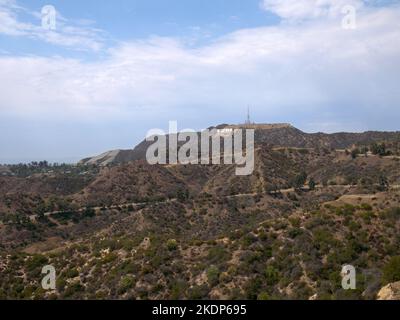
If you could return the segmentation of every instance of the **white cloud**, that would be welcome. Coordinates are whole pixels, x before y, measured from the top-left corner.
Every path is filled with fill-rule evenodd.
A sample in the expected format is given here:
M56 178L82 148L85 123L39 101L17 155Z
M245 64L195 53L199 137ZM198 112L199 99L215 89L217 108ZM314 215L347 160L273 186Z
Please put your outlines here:
M318 18L337 17L342 13L342 9L346 6L352 6L357 9L363 8L363 0L263 0L260 5L264 10L269 11L279 16L284 19L293 20L313 19Z
M44 29L41 25L41 12L31 12L17 4L15 0L0 0L0 34L11 36L27 37L53 44L77 50L86 50L99 51L103 46L103 31L87 25L83 27L82 23L78 20L75 24L71 21L67 19L57 12L57 20L56 30L50 30ZM21 21L20 16L21 13L26 13L35 19L35 23Z
M123 118L128 113L137 113L137 106L158 113L173 107L189 113L188 108L212 108L228 115L235 108L253 104L268 117L280 116L290 118L295 114L315 117L311 121L318 122L320 117L326 123L337 123L342 118L353 117L359 122L374 123L387 111L393 119L399 115L400 94L397 89L400 78L400 27L400 7L364 10L358 19L358 28L354 30L343 30L339 20L319 19L313 22L294 26L290 24L242 30L228 35L209 45L195 49L188 47L177 39L154 37L146 40L129 42L109 50L108 57L104 60L90 63L72 59L33 57L0 57L0 114L10 114L28 117L50 117L62 114L66 119Z

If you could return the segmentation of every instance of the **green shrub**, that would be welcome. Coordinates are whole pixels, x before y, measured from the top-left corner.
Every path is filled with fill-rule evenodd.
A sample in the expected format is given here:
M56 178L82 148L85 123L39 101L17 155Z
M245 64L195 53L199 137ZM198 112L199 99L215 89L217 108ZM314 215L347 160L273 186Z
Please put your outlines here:
M255 277L257 278L250 279L245 286L245 292L247 299L252 300L256 300L258 296L260 288L262 287L262 281L259 277Z
M360 205L361 209L368 211L371 211L373 209L371 205L364 203Z
M31 259L28 260L27 264L26 268L27 266L28 271L33 271L44 266L48 263L48 259L45 256L37 254L38 255L34 255Z
M269 285L275 285L279 280L279 271L275 268L272 266L268 266L265 271L265 272L266 283Z
M214 286L218 284L219 280L219 278L220 272L218 268L214 266L211 266L207 271L207 275L208 281L210 285L210 286Z
M78 276L79 274L78 270L75 268L71 269L66 272L66 277L69 278L74 278Z
M173 301L174 300L182 299L187 288L187 284L186 281L182 280L177 280L179 281L174 282L171 287L171 292L170 297Z
M203 285L199 286L195 285L197 286L194 286L188 290L188 298L191 300L197 300L204 299L207 297L209 290L207 286L208 285Z
M390 259L390 261L384 266L383 271L383 280L386 285L388 283L400 281L400 256L395 256Z
M257 300L268 300L270 299L268 293L264 292L262 292L258 295Z
M167 248L169 251L173 251L177 250L178 246L178 244L176 240L174 239L169 239L167 242Z
M228 259L228 253L224 248L223 246L219 245L218 245L209 249L207 259L210 264L218 264L223 262Z
M84 287L79 282L75 282L75 283L69 285L65 291L64 296L64 297L69 298L74 296L84 291Z
M121 279L118 291L119 294L122 294L126 292L133 287L134 287L135 283L135 280L133 276L126 276Z

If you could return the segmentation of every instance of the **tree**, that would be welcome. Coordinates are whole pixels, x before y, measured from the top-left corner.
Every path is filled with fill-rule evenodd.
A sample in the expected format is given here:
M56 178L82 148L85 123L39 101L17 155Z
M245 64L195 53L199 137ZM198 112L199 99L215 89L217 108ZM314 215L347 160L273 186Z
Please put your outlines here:
M382 175L379 178L379 188L381 191L385 191L389 189L389 185L388 178L386 176Z
M386 151L386 147L385 143L380 144L374 143L371 146L371 152L375 155L384 156L388 153Z
M305 184L307 179L307 175L306 172L303 171L294 178L292 183L292 187L293 187L297 190L301 189L304 185Z
M177 198L179 202L185 202L189 197L189 191L186 189L179 189L177 192Z
M356 159L358 154L360 153L359 149L355 148L357 149L353 149L351 152L351 155L352 159Z
M309 189L312 190L310 191L315 190L316 184L316 183L312 177L311 177L309 181Z

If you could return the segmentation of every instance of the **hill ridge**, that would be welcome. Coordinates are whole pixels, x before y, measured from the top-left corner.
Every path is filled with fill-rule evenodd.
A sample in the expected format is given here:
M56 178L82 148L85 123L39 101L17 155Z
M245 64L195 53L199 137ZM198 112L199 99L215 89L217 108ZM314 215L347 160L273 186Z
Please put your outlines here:
M255 140L256 144L265 144L277 147L310 148L320 148L343 149L351 148L355 145L368 145L385 141L400 143L400 132L380 131L368 131L360 133L345 132L331 133L325 133L321 132L315 133L306 133L288 123L276 123L270 124L264 123L258 124L239 124L235 125L229 124L222 124L208 128L224 129L228 128L237 129L255 129ZM148 146L153 143L143 140L134 149L124 150L117 149L106 152L98 156L82 159L78 164L94 164L102 166L110 164L118 164L138 160L144 160Z

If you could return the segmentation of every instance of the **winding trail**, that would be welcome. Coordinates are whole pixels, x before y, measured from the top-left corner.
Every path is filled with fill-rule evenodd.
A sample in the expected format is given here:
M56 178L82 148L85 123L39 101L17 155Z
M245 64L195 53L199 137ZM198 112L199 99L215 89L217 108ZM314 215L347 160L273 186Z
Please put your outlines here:
M151 205L158 204L168 203L177 201L177 198L154 202L143 202L129 203L117 204L105 207L104 206L92 207L84 207L74 210L70 210L71 212L82 213L86 210L91 209L95 210L96 212L100 211L104 208L109 209L107 210L113 209L117 209L124 206L132 206L134 207ZM230 195L223 196L224 198L229 199L250 196L264 195L271 194L271 192L264 192L260 193L245 193ZM276 191L275 194L287 194L292 192L296 192L294 188L290 188L286 189L281 189ZM67 209L63 211L53 211L44 213L44 217L50 217L53 215L64 213L69 211ZM338 185L334 186L329 187L335 187L343 189L350 189L356 186L348 185ZM34 214L29 216L31 221L35 221L39 214ZM393 185L389 187L391 190L395 190L400 189L400 185ZM326 188L321 185L317 185L314 189L321 189ZM308 187L304 187L303 190L309 190ZM353 196L359 196L358 194Z

